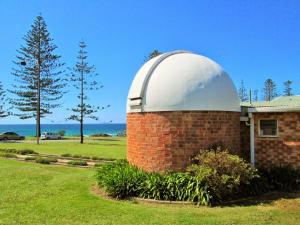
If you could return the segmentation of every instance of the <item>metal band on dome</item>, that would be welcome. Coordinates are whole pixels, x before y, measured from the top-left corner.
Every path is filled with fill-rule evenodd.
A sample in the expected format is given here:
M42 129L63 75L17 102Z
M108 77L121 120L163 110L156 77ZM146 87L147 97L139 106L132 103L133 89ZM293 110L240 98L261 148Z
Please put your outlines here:
M150 68L147 73L143 81L141 91L139 97L130 98L131 102L133 103L132 105L134 108L139 107L141 107L141 111L143 111L143 107L142 100L145 94L145 90L153 73L160 63L162 62L169 57L173 55L185 53L193 53L189 51L180 50L176 51L175 51L163 54L158 58Z

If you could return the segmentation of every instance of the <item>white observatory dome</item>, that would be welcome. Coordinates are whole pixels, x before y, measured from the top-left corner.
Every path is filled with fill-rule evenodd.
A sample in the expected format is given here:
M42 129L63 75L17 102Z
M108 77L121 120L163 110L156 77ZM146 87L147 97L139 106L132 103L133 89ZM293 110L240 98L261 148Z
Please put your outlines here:
M185 51L175 51L160 55L150 60L143 65L137 73L133 81L128 95L127 106L127 113L135 112L179 111L227 111L240 112L240 103L236 89L231 79L225 71L214 61L206 57Z

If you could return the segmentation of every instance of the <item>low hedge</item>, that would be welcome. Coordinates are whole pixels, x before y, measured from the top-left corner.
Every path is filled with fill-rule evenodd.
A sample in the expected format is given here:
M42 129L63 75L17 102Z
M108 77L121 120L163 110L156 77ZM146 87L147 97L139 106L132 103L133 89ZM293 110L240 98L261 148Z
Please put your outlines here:
M86 161L82 160L72 160L68 162L69 165L78 166L87 166L88 165Z
M37 163L44 164L50 164L50 160L46 158L39 157L35 159L36 164Z
M5 153L0 152L0 157L9 158L16 158L18 157L14 154L10 153L3 152Z
M37 157L36 159L35 157L35 161L36 163L45 164L56 163L58 161L56 157Z
M31 161L36 160L37 157L33 156L28 156L23 159L26 161Z
M19 150L15 149L0 149L0 152L3 152L16 154L23 155L34 154L38 154L38 153L32 150L28 149Z
M141 170L134 166L129 165L125 160L119 160L114 163L104 164L98 167L97 174L97 178L99 186L105 189L105 190L110 196L121 199L125 199L133 197L140 197L160 200L179 201L192 201L198 204L207 205L211 204L211 197L208 191L206 185L194 177L187 173L170 173L166 174L152 173L148 173Z
M185 172L162 173L146 172L136 167L129 164L124 160L119 160L115 162L107 164L97 165L97 171L96 175L99 186L105 190L111 196L120 199L126 199L134 197L138 197L161 200L178 201L191 201L203 205L217 205L229 201L262 194L271 191L298 191L300 187L300 170L289 166L275 166L269 169L255 169L249 164L237 156L231 155L227 151L216 150L212 151L202 151L194 158L193 163Z

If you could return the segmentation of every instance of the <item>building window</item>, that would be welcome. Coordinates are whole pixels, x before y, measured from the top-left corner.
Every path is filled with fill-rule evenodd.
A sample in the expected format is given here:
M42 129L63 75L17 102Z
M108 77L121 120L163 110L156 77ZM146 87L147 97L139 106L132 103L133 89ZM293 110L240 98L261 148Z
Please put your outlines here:
M259 121L259 135L263 137L276 137L278 132L277 125L277 120L269 119L264 119Z

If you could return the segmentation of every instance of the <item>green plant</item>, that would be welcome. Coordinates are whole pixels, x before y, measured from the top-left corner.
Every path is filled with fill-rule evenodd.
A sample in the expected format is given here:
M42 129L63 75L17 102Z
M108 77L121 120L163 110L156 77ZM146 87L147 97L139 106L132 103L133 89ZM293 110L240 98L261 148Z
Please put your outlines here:
M61 130L57 132L59 133L58 134L62 137L64 137L66 132L65 130Z
M124 160L120 160L114 163L104 164L98 168L97 176L98 184L105 189L108 194L116 198L123 199L138 196L140 192L141 184L146 177L146 174L135 167L130 165Z
M240 187L244 185L250 184L251 180L258 176L257 170L251 167L251 165L247 163L237 156L229 154L227 150L223 151L220 149L210 151L212 150L204 150L199 153L194 159L194 164L188 167L188 172L198 180L205 184L206 184L207 189L212 196L213 203L221 202L235 197L234 194L239 191Z
M73 158L82 158L82 155L76 154L72 155Z
M37 163L44 164L50 164L50 160L47 158L45 158L39 157L35 159L36 164Z
M279 166L274 166L270 168L261 168L260 170L262 175L261 176L265 178L267 180L269 187L270 190L281 191L296 191L300 189L300 170L299 168L295 168L289 165L277 165Z
M206 186L194 177L187 173L166 173L168 174L151 173L145 172L134 166L129 165L125 160L120 160L115 162L107 164L99 165L99 168L97 172L97 178L99 186L105 189L108 194L116 198L124 199L134 197L140 197L160 200L179 201L192 201L198 204L207 205L210 203L210 195L206 190Z
M21 155L34 154L39 154L34 151L29 149L18 150L16 149L0 149L0 152L12 153Z
M31 161L36 160L36 157L35 156L28 156L23 159L26 161L30 161L33 160Z
M62 156L60 157L72 157L72 154L68 153L64 153L60 155Z
M58 158L54 156L50 156L46 158L50 163L55 163L59 160L56 159Z
M10 153L0 153L0 157L9 158L16 158L18 157L14 154Z
M88 165L86 161L82 160L72 160L68 162L69 165L78 166L87 166Z
M39 154L34 151L30 149L24 149L22 150L16 150L17 152L15 153L22 155L35 154Z

